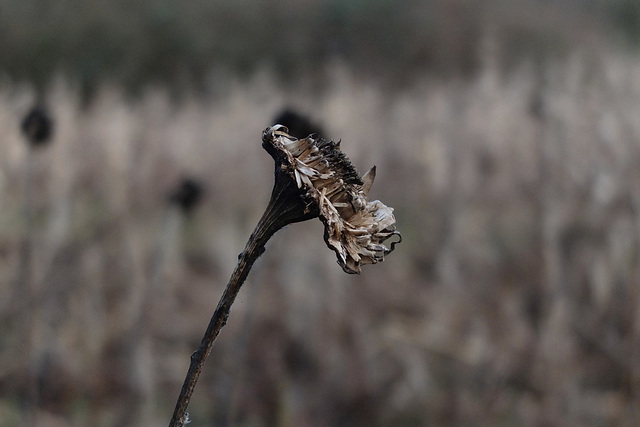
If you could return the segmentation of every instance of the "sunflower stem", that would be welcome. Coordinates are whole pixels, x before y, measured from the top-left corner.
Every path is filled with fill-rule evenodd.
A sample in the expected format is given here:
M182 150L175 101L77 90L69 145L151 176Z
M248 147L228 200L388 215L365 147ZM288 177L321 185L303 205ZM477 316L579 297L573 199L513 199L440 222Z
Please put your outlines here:
M226 324L232 305L253 264L264 251L267 241L281 228L292 223L302 221L318 216L317 209L310 209L305 202L301 192L295 185L294 181L276 165L275 181L271 197L266 209L250 237L244 249L238 257L238 262L208 325L199 347L192 355L190 365L171 420L169 427L183 427L188 421L187 408L204 364L222 327Z

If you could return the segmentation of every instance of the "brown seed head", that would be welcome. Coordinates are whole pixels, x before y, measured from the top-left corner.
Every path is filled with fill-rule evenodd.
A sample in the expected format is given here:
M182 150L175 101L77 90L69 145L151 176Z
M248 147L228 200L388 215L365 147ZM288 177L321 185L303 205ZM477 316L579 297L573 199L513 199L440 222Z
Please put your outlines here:
M288 134L287 128L281 125L274 125L263 132L263 146L276 160L277 173L286 173L295 181L296 187L304 192L304 197L318 209L320 218L325 227L324 238L327 246L335 252L339 263L346 273L360 273L361 265L377 263L384 260L384 256L393 251L395 245L401 241L400 233L395 230L395 219L392 208L388 207L378 200L369 201L367 196L375 177L375 166L361 178L345 154L340 151L340 143L314 136L298 139ZM390 247L385 246L385 242L392 236L398 236L398 240L391 243Z

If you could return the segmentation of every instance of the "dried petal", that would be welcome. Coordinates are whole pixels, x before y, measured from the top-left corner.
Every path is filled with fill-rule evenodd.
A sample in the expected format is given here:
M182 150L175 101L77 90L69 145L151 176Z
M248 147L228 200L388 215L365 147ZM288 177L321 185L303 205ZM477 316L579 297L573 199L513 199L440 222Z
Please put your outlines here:
M364 196L367 196L373 184L375 178L376 172L376 166L373 166L370 170L365 173L362 178L363 183L362 192Z

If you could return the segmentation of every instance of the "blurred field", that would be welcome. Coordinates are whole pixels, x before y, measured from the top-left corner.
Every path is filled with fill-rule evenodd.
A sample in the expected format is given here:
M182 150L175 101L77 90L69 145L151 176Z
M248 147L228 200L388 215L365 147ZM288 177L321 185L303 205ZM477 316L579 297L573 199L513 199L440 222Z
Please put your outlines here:
M370 195L393 207L404 240L383 264L364 267L362 276L345 275L322 240L322 224L317 220L293 225L276 234L251 273L205 367L190 407L192 425L288 426L636 426L640 413L640 59L585 33L590 46L568 43L559 54L512 54L513 40L489 25L466 52L477 60L471 73L413 73L403 81L363 77L362 69L335 56L311 73L285 81L278 63L260 67L246 74L220 69L209 75L206 94L187 89L176 99L175 88L160 84L141 87L134 98L123 81L94 83L89 102L81 79L53 75L47 85L6 79L0 87L0 418L1 426L166 426L190 360L240 252L266 204L272 185L273 161L260 146L261 133L283 107L294 107L322 125L328 137L342 140L342 148L362 173L375 163L379 173ZM18 126L34 101L39 84L56 123L52 145L29 152ZM197 177L207 188L203 204L187 216L166 201L183 176ZM26 164L31 170L32 223L29 227L24 211ZM27 278L20 275L25 244L32 248Z
M505 46L507 62L533 55L562 54L567 47L580 43L594 44L605 34L637 47L640 42L640 4L631 0L407 0L400 2L389 0L290 0L215 2L204 0L111 0L107 7L102 0L67 0L55 2L0 0L0 73L18 82L29 82L43 88L50 84L55 70L61 70L78 85L82 96L93 95L104 81L116 82L132 94L149 83L169 87L181 94L185 85L205 91L211 88L211 68L231 70L235 75L249 77L267 62L278 77L287 81L302 75L305 80L323 70L320 65L337 57L363 76L372 77L399 86L426 72L448 76L455 74L469 75L479 70L477 51L487 26L497 31Z

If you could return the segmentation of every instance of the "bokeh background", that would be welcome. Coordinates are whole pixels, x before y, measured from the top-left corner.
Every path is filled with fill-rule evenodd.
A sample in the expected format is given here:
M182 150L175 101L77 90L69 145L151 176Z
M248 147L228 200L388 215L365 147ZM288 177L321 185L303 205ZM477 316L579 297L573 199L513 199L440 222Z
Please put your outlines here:
M195 426L636 426L640 417L640 3L630 0L407 0L204 1L70 0L53 2L0 0L0 425L5 426L152 426L167 425L190 360L247 238L266 205L272 184L273 162L260 146L260 135L286 108L304 115L328 137L342 140L342 148L362 173L375 163L379 172L371 194L393 208L404 240L384 263L365 267L361 276L345 275L322 240L322 224L317 220L295 224L276 234L252 271L207 362L189 409ZM50 143L31 147L19 125L34 105L43 105L55 123ZM185 178L203 190L201 202L187 209L175 200Z

